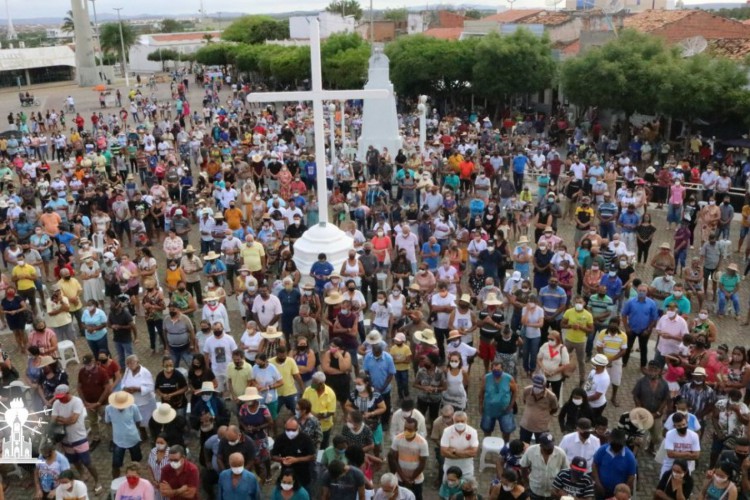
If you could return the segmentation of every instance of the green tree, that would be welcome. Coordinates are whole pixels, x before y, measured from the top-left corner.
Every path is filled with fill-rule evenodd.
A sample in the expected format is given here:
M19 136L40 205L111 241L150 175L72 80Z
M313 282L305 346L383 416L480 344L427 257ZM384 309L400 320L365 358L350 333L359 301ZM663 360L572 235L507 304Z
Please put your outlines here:
M509 97L519 94L536 92L550 87L556 70L556 65L551 53L550 41L546 35L540 38L525 29L519 29L510 35L502 36L497 33L492 33L482 38L477 44L475 50L475 63L473 67L472 80L473 90L479 95L499 104Z
M300 81L310 78L310 50L306 47L285 47L283 51L278 52L270 58L270 71L273 78L282 86L291 85L297 85Z
M195 61L201 64L212 66L223 66L234 63L237 52L241 46L225 43L215 43L201 47L195 54Z
M408 17L408 10L405 8L396 8L394 9L386 9L386 10L383 16L385 20L391 21L398 22L406 21Z
M368 68L368 63L371 51L369 45L363 44L357 47L349 48L322 60L323 79L326 87L336 89L346 89L361 88L364 84L366 80Z
M166 71L166 62L171 61L180 61L181 59L180 54L176 50L168 49L158 49L148 54L147 59L148 61L159 62L162 64L162 71Z
M468 19L477 20L482 18L483 14L480 10L476 9L470 9L465 12L464 17Z
M362 18L363 12L362 8L357 0L334 0L326 7L326 11L340 14L343 16L354 16L355 20L360 20Z
M238 18L227 27L222 34L223 40L249 44L257 44L262 43L267 40L276 40L289 38L288 21L278 21L269 16L259 15L250 15Z
M604 108L624 111L628 120L635 111L652 112L658 105L658 93L654 91L663 85L665 77L665 69L676 55L666 48L662 39L630 30L623 30L617 38L600 47L592 49L584 55L569 60L564 63L561 70L561 81L565 96L572 102L583 107L595 105Z
M116 22L101 24L100 31L100 42L102 51L106 53L111 52L116 53L121 61L123 57L122 48L123 44L126 58L130 47L136 43L137 35L133 27L126 23L122 23L122 44L120 36L120 24Z
M747 102L747 89L748 77L744 67L728 59L715 57L705 54L699 54L689 58L676 57L665 71L663 79L658 87L654 87L658 98L658 110L673 118L683 120L689 129L695 119L722 116L729 111L734 111L738 102Z
M62 31L70 32L74 32L75 27L72 10L68 10L61 26Z
M346 50L354 48L358 48L364 45L369 46L369 44L357 33L343 33L331 35L321 46L321 55L322 59L329 57Z
M182 32L185 28L182 22L174 19L166 18L161 21L159 29L161 33L169 33Z

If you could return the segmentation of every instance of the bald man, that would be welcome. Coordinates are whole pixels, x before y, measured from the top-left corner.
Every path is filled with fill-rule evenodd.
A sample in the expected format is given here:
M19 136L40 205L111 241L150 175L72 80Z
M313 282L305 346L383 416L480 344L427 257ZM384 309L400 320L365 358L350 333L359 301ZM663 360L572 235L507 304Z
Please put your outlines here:
M238 452L234 452L229 455L228 461L230 468L222 471L219 478L219 493L218 498L225 500L259 500L261 495L259 486L255 475L245 468L245 459L242 453ZM247 462L252 463L252 459Z
M229 459L232 454L238 453L247 458L246 468L251 471L256 452L254 442L243 434L236 425L229 425L225 435L219 442L217 454L217 460L218 470L222 472L230 467Z
M295 476L301 485L307 488L311 482L311 466L316 457L316 449L311 439L306 435L300 431L299 424L295 418L291 418L286 421L284 433L278 435L275 439L274 446L271 453L272 460L281 464L285 467L289 467L294 470Z

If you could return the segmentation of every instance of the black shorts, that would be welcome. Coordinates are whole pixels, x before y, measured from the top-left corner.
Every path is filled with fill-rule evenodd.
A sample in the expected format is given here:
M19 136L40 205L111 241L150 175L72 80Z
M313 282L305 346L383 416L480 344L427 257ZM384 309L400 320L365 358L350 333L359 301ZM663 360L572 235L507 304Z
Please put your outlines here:
M140 285L136 285L128 289L124 292L128 295L132 297L138 296L139 294L140 289Z

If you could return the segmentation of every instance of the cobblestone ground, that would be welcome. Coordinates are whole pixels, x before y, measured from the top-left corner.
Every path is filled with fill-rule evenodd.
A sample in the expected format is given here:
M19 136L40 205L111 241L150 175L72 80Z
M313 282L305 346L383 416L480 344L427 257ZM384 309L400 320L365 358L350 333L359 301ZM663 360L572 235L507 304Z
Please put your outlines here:
M93 110L98 109L97 93L89 89L81 89L68 84L31 88L43 104L37 109L43 112L48 108L60 109L67 95L74 95L77 107L87 121ZM616 422L620 414L633 406L630 391L641 375L636 362L625 368L619 395L620 407L615 409L610 403L604 413L611 422ZM638 498L650 498L658 481L660 465L650 456L642 452L639 457ZM747 344L747 329L742 327L733 319L713 318L719 328L719 343L725 343L730 346ZM482 369L481 363L475 363L471 373L468 410L471 426L479 428L480 413L477 396ZM93 461L105 486L105 491L100 497L106 496L111 479L111 457L104 440L104 445L97 448L93 454ZM28 500L33 491L28 475L19 480L15 476L5 480L9 486L6 492L6 498L14 500ZM666 230L665 211L655 209L652 204L651 212L654 222L661 230L656 233L653 249L663 242L672 243L673 233ZM145 366L155 375L161 370L160 355L152 355L146 341L141 341L136 347L136 352ZM12 347L14 343L10 331L0 332L0 339L10 351L14 363L22 374L25 370L26 360ZM437 493L433 485L437 471L435 459L431 456L426 471L425 499L437 499ZM17 89L12 89L0 92L0 108L4 117L9 110L18 111ZM712 432L710 428L704 435L702 442L703 450L697 471L701 478L706 470ZM479 493L486 494L490 482L495 476L494 469L478 470L478 457L475 464L480 486ZM572 241L573 234L571 221L567 220L559 224L561 236L568 242ZM244 329L236 309L230 312L235 338ZM647 266L641 265L636 268L638 276L645 281L650 282L651 272ZM747 285L741 284L741 303L743 317L748 305ZM76 386L79 366L71 363L68 367L72 387ZM168 85L160 84L156 92L158 98L167 98L169 91ZM140 339L147 338L145 323L141 317L137 321ZM82 338L75 343L80 357L88 350L87 344ZM194 106L200 104L200 91L192 87L191 102ZM165 261L160 245L154 245L155 256L160 263ZM562 436L555 419L552 432L558 441ZM342 416L339 408L336 418L336 431L342 427ZM731 260L744 268L742 260L738 254L732 253ZM530 385L530 380L523 376L518 380L520 387ZM194 438L189 444L193 452L197 452L197 444ZM383 450L389 449L390 440L386 433ZM197 230L192 234L191 241L197 244L198 238ZM563 390L563 399L572 387L568 384ZM285 409L281 411L280 420L289 416ZM738 227L733 227L733 238L737 237ZM93 484L89 483L90 496L95 497L92 492ZM125 95L124 84L120 81L121 92ZM696 254L698 250L691 250L689 257ZM648 352L653 353L653 341ZM394 395L394 408L398 404ZM147 444L142 449L147 454ZM519 416L523 409L522 405L519 409Z

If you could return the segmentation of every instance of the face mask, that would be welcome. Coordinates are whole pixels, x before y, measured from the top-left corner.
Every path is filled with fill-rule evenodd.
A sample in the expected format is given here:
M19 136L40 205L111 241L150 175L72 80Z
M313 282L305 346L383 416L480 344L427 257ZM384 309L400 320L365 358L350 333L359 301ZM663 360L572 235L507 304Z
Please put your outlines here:
M536 386L532 388L532 391L536 394L540 394L544 392L545 388L543 387L536 387Z
M575 398L571 400L574 405L578 406L582 405L583 401L583 399Z
M349 310L347 309L341 309L341 314L346 315L350 314L349 313Z
M575 306L575 310L579 312L580 312L584 309L584 305L579 303L576 303Z
M503 484L502 487L503 490L506 491L510 492L511 491L514 489L514 485L509 485Z
M676 314L676 311L667 311L667 314L668 318L672 319L675 318Z
M547 250L547 246L543 245L541 245L540 247L539 245L539 250L541 250L543 252Z
M170 466L174 469L178 469L181 467L182 463L181 459L177 461L170 461Z
M219 337L223 334L223 330L214 330L213 332L214 336Z
M127 481L128 485L132 488L136 488L140 482L140 478L136 476L127 476Z
M295 439L298 436L299 432L300 431L285 431L286 436L291 440Z
M524 287L521 288L522 292L526 293L530 291L530 288Z
M21 260L17 260L17 265L19 266L23 266L25 265L25 261Z
M358 392L364 392L366 389L366 385L362 384L357 384L355 387Z
M495 247L493 246L488 246L487 248L488 252L493 252L495 251Z
M399 290L394 290L393 289L392 294L394 297L398 297L401 293L401 291Z
M617 275L616 271L609 271L608 274L611 277L615 277Z
M667 282L671 281L672 277L671 275L665 275L664 277L664 281L668 281Z
M503 374L502 370L492 370L493 377L498 378Z
M291 490L293 488L293 484L283 483L280 484L282 490L287 491Z
M245 470L244 467L240 466L238 467L231 467L231 470L234 475L241 475L244 470Z
M156 444L156 446L157 450L162 451L166 449L167 447L167 445L165 444Z
M698 315L700 319L705 321L708 317L708 314L706 313L699 313L699 315Z
M456 431L461 432L463 432L466 428L466 424L464 423L455 423L454 428L455 426Z
M646 292L642 292L638 291L637 294L638 298L642 299L646 298Z
M714 206L715 205L715 201L711 200L710 199L709 204L710 206Z
M591 269L593 271L599 271L599 267L597 266L592 266Z
M408 440L413 440L416 435L416 431L404 431L404 437Z
M677 429L678 434L682 435L686 435L688 430L687 427L683 427L685 428L681 428Z
M451 367L454 368L458 368L460 363L461 362L455 361L451 361L450 364Z
M724 478L714 477L714 481L717 485L722 486L727 483L728 479L729 478Z
M556 340L549 340L548 343L549 346L552 347L556 347L558 345Z
M212 307L215 307L216 306L218 302L216 301L208 301L208 305Z
M201 397L204 402L207 402L211 400L212 396L210 395L202 395Z
M459 340L454 340L456 341L451 341L450 344L453 347L458 347L460 345L461 341Z

